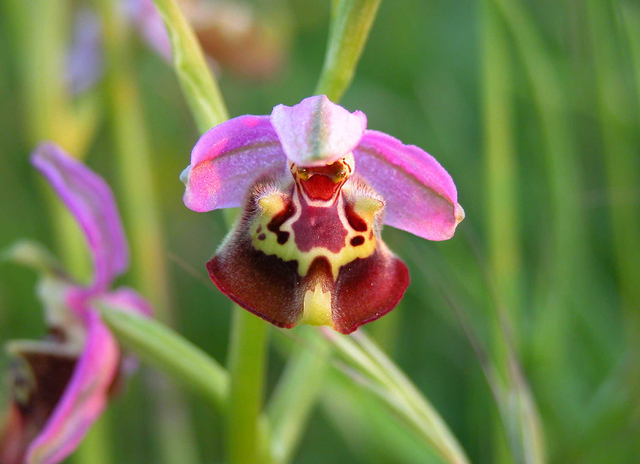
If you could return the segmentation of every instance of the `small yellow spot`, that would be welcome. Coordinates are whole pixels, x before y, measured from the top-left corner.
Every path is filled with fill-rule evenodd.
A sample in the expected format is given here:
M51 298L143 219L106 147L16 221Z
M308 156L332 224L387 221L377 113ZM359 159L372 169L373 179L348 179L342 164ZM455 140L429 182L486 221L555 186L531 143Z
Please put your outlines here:
M369 224L371 224L376 213L377 213L384 207L384 203L380 200L371 196L361 196L357 198L354 204L354 212Z
M307 290L304 297L303 314L299 324L307 324L317 326L326 325L333 326L332 320L331 303L331 293L322 291L321 285L318 283L313 291Z

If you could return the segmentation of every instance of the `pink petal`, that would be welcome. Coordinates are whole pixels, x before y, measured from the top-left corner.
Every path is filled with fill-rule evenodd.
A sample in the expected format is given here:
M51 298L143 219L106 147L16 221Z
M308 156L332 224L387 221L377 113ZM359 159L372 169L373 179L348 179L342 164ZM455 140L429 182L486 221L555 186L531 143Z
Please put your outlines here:
M103 301L110 306L122 311L136 313L141 315L150 317L154 315L154 310L150 302L143 297L136 291L127 287L120 287L114 291L101 295L100 300Z
M271 122L282 144L284 152L289 160L300 166L319 166L329 164L344 157L356 147L366 128L366 117L362 112L358 111L351 113L342 107L333 103L324 95L306 98L300 103L291 107L279 105L274 108L271 115Z
M431 156L416 146L403 144L398 140L384 133L367 130L357 148L353 151L355 158L355 172L366 179L369 184L385 199L386 205L385 223L429 240L445 240L452 237L457 225L464 217L464 212L457 202L457 191L452 179L445 169Z
M105 408L108 398L108 392L117 372L120 356L119 349L114 338L99 318L98 313L90 310L87 314L87 342L69 383L62 397L42 431L29 447L26 458L27 464L57 464L71 454L77 447L91 426L98 418Z
M285 172L286 160L279 140L267 116L258 116L246 115L231 119L211 129L201 137L191 153L191 165L181 174L181 180L187 185L183 201L187 207L198 212L205 212L220 208L227 208L240 206L247 190L260 173L268 169L279 169Z
M67 154L59 147L52 143L43 143L35 151L31 159L32 163L46 178L78 222L85 234L94 263L94 276L89 292L96 293L103 291L109 287L114 278L128 268L128 247L114 197L109 187L103 179L83 164Z

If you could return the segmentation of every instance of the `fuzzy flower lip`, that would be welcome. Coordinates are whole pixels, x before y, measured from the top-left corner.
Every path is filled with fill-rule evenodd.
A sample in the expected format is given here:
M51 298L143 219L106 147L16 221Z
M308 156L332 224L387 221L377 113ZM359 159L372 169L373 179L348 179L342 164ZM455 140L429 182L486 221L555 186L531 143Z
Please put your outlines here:
M109 187L102 178L53 143L43 143L35 150L31 162L48 181L77 221L84 233L94 265L94 274L90 284L82 285L72 281L58 271L46 273L39 287L39 294L45 306L47 322L51 331L50 339L45 341L12 341L8 346L13 355L21 361L23 367L15 382L19 390L25 379L32 379L30 390L22 395L15 393L4 435L0 436L0 462L8 464L57 464L73 452L87 432L103 411L111 394L110 390L119 371L121 355L117 342L99 316L96 306L102 304L150 316L153 310L148 302L133 290L122 287L111 291L114 279L127 269L129 261L128 246L113 195Z
M186 206L197 212L240 206L250 186L261 173L275 169L285 170L289 161L302 167L327 165L352 153L355 159L355 174L363 179L384 198L386 205L384 223L430 240L445 240L452 237L458 224L464 217L464 211L457 201L457 191L451 176L433 157L418 147L404 144L395 138L380 132L366 129L366 116L358 110L352 114L323 95L307 98L293 107L276 106L270 116L247 115L234 118L213 128L202 136L192 151L190 164L180 177L186 185L184 200Z

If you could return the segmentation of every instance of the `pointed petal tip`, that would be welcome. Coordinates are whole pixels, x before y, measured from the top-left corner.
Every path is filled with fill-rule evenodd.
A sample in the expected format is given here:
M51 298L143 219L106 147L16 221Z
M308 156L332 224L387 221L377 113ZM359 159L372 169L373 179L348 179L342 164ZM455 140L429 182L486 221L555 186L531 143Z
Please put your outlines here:
M461 205L457 204L454 211L454 215L456 220L456 226L464 220L465 216L465 212Z
M191 165L188 165L181 173L179 177L180 181L186 186L187 184L188 186L191 169Z
M446 240L452 237L457 225L464 217L464 212L457 202L457 191L452 178L436 159L417 146L404 144L390 135L368 129L354 152L357 172L385 199L387 206L385 223L423 238L436 241Z

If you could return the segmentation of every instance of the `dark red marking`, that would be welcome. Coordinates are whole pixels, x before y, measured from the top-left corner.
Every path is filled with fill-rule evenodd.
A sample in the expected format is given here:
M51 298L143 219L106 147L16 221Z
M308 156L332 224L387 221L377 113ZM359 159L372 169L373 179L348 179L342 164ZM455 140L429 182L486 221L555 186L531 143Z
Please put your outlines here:
M292 228L295 234L295 242L301 252L307 252L316 247L322 247L336 253L344 248L346 239L348 233L340 219L338 212L338 207L337 202L329 207L317 207L311 206L306 203L305 199L301 197L301 206L302 210L299 218L292 224Z
M349 224L355 231L360 232L365 232L368 227L366 222L359 216L355 212L351 203L345 202L345 211L347 219Z
M259 225L259 226L256 231L256 233L258 233L259 234L262 230L262 225Z
M363 244L364 244L365 240L363 236L355 236L357 237L353 237L350 242L351 246L355 247L360 246Z
M257 238L262 241L266 239L266 234L264 233L260 233L262 234L259 234Z
M288 198L286 201L285 208L279 213L274 216L271 220L267 226L267 229L277 235L277 243L282 244L287 243L290 233L285 231L279 231L282 224L295 214L295 208L292 201Z

